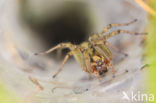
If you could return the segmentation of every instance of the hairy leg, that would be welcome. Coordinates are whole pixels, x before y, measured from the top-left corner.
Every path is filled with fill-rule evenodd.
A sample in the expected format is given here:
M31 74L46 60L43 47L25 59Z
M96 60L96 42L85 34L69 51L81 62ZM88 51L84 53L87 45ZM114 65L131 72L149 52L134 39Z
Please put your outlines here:
M111 61L111 67L113 75L114 78L115 76L115 72L113 63Z
M116 47L111 44L108 42L104 40L99 40L97 43L93 41L92 40L92 44L97 45L105 45L105 48L108 48L106 46L110 47L111 48L117 52L125 56L126 58L128 55L128 54L123 52ZM107 51L108 51L108 50L107 49Z
M75 53L72 51L70 51L65 57L61 65L58 70L53 76L54 79L62 70L64 66L64 65L69 58L69 57L73 55Z
M36 53L34 54L36 55L40 55L47 54L59 48L65 48L74 49L75 47L76 46L70 43L61 43L52 48L44 52Z
M137 21L137 19L134 19L134 20L127 23L117 24L110 24L105 27L101 33L99 33L99 35L103 35L105 33L110 29L114 27L123 26L127 26Z
M104 41L104 44L111 48L117 52L125 56L126 58L128 55L128 54L123 52L116 47L109 43L110 42Z
M148 33L142 33L132 32L124 30L117 30L115 31L114 31L104 36L102 37L104 38L100 38L106 40L107 39L118 34L125 34L123 33L134 35L144 35Z
M89 41L91 41L95 39L95 40L99 38L104 36L104 34L112 28L114 27L123 26L127 26L137 21L137 19L133 19L135 20L129 22L129 23L115 24L110 24L105 27L102 32L93 34L93 35L89 37Z
M90 56L87 54L90 54L86 51L84 51L83 54L84 58L85 66L82 67L86 70L84 71L88 72L89 74L93 71L91 71L91 67Z
M117 30L113 31L109 33L108 34L97 38L91 39L89 40L92 42L98 42L100 40L106 40L113 36L120 34L124 34L125 32L125 34L138 35L146 35L148 33L140 33L134 32L123 30Z
M97 52L98 52L105 57L105 59L109 60L108 61L112 60L112 54L108 48L104 45L98 43L99 44L95 43L94 42L93 46ZM103 48L100 47L100 45L102 45Z

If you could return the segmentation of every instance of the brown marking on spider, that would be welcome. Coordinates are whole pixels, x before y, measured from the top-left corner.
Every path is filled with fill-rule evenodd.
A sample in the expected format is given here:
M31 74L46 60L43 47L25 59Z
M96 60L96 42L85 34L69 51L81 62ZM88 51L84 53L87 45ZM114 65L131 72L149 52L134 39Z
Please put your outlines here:
M109 33L105 35L104 34L113 27L122 26L127 26L137 21L136 19L128 23L122 24L110 24L104 28L102 32L100 33L96 33L89 37L88 41L84 42L79 45L75 45L68 42L69 43L61 43L50 49L44 52L36 53L34 54L36 55L47 54L59 48L66 48L70 49L70 51L65 57L62 64L58 70L53 76L54 79L61 71L68 58L73 55L76 60L81 66L84 71L91 75L95 75L99 80L101 78L103 74L105 74L108 70L110 68L112 69L113 77L115 72L112 61L112 54L109 48L109 47L126 56L128 55L122 52L117 48L113 46L107 41L106 40L113 36L118 35L116 34L121 34L125 33L135 35L143 35L147 33L139 33L122 30L116 30Z

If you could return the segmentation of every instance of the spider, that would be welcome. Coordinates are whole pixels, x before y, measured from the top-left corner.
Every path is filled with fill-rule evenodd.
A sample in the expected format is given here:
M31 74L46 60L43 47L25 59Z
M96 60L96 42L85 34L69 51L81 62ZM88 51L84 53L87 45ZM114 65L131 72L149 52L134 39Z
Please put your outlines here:
M126 56L128 55L122 52L117 48L110 44L107 40L107 39L118 34L123 34L125 33L135 35L140 35L145 34L147 33L142 33L132 32L124 30L117 30L107 33L112 27L125 26L127 26L137 21L137 19L134 20L127 23L119 24L110 24L105 27L102 32L91 35L88 40L78 45L73 44L69 42L65 43L61 43L50 49L44 52L36 53L34 54L37 55L47 54L59 48L67 48L71 51L69 52L68 52L63 61L62 64L58 70L53 76L54 79L60 72L61 72L64 65L70 56L73 56L80 65L82 69L90 75L94 75L95 76L99 79L107 72L110 67L112 70L112 72L113 76L115 72L114 69L112 61L112 53L109 47L121 53Z

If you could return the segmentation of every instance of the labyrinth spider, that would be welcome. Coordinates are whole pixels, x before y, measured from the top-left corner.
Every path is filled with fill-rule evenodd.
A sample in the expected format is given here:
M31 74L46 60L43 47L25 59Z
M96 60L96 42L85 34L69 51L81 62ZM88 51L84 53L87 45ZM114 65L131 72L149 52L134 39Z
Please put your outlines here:
M138 35L147 34L145 33L139 33L122 30L116 30L105 35L103 35L109 31L112 27L123 26L127 26L137 21L136 19L132 21L128 23L120 24L110 24L104 28L102 32L93 34L93 35L89 37L88 41L84 42L79 45L75 45L70 43L71 42L65 43L61 43L50 49L44 52L36 53L34 54L36 55L47 54L59 48L66 48L70 49L70 51L65 57L62 64L58 70L53 76L54 79L61 71L64 65L68 59L69 57L73 55L76 60L81 66L82 69L86 72L91 75L95 75L99 80L106 71L107 73L108 68L111 68L114 75L114 69L112 61L112 54L109 48L107 47L114 49L124 55L126 56L128 55L122 52L117 48L113 46L107 41L106 40L113 36L117 35L118 34L125 33L134 35Z

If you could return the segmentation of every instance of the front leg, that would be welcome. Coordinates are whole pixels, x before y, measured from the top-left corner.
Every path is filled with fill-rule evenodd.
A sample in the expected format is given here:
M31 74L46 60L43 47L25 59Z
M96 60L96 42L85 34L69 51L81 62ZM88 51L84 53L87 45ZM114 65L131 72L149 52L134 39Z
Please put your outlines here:
M64 65L71 55L72 56L74 53L74 51L72 51L68 53L65 57L61 65L58 70L53 76L54 79L62 70L64 66Z
M36 53L34 54L37 55L42 55L47 54L59 48L69 48L70 50L74 50L76 47L77 46L70 43L61 43L52 48L44 52Z
M105 27L101 33L98 34L102 36L105 34L103 33L105 33L109 30L114 27L123 26L127 26L131 24L136 22L137 20L138 19L134 19L134 20L127 23L117 24L110 24Z

